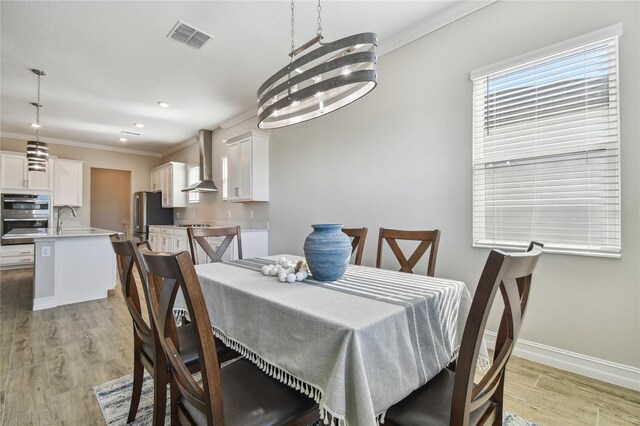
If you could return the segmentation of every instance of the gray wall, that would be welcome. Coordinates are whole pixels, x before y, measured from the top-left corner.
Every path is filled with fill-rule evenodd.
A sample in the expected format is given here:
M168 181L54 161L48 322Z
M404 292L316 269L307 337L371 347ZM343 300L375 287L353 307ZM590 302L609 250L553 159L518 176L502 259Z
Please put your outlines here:
M546 254L538 267L528 316L520 338L640 368L640 221L638 125L640 60L639 26L640 2L523 2L501 1L379 58L379 87L353 105L322 118L288 128L273 131L270 142L271 200L268 212L271 223L270 253L300 253L311 223L336 222L351 226L366 226L371 230L364 257L366 264L374 263L378 226L412 229L438 228L443 231L436 275L463 280L473 291L489 251L472 248L471 139L471 70L620 22L625 26L620 45L623 231L622 260Z

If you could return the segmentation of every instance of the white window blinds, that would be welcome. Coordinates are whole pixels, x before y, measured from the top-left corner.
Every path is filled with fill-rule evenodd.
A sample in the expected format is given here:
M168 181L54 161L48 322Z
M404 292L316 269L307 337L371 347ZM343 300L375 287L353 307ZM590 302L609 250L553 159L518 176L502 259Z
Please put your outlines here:
M564 253L619 256L621 234L617 46L618 40L616 36L584 43L568 48L564 42L561 52L525 59L516 64L489 72L472 72L473 89L473 246L492 247L526 246L532 239L544 243L546 250Z

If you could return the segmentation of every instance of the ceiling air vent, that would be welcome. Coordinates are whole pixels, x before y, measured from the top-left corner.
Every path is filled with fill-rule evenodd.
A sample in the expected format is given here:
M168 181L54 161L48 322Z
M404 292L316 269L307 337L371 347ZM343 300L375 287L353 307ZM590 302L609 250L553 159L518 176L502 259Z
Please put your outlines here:
M175 27L171 31L168 36L169 37L179 42L194 48L199 49L213 37L179 20Z

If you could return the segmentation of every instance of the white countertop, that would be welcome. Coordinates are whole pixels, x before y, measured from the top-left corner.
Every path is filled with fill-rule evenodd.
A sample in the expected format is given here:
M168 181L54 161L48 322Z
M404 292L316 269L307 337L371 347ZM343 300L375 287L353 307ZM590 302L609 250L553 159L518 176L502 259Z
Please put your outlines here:
M268 223L261 222L257 223L234 223L232 222L228 224L224 223L214 223L209 227L198 227L203 229L212 228L220 228L227 227L240 226L242 232L253 231L269 231ZM150 228L160 228L176 230L182 230L186 231L187 227L185 226L180 226L177 224L172 225L149 225Z
M3 238L7 239L16 238L33 238L35 241L49 239L53 239L71 237L85 237L108 236L117 233L116 231L107 230L93 227L75 227L64 229L58 234L55 229L49 227L46 231L34 232L34 229L15 229L4 235Z

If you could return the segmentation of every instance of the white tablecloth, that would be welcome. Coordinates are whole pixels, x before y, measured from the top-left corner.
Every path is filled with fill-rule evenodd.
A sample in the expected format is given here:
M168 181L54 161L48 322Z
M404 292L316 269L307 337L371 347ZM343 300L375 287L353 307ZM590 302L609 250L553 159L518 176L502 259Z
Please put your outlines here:
M231 347L239 351L269 375L307 394L319 403L322 416L334 424L373 425L380 422L388 408L431 379L449 363L457 354L471 300L468 290L462 282L367 267L350 265L342 278L337 282L321 283L310 279L301 283L280 283L277 278L262 275L258 269L279 256L267 258L200 265L196 267L215 335ZM176 301L177 312L186 307L180 294Z

